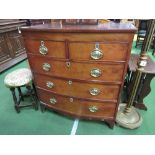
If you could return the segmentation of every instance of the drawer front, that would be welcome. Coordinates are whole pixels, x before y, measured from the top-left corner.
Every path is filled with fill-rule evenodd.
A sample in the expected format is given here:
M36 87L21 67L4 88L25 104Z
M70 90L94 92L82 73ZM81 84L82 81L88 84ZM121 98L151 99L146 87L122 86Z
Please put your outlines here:
M103 100L117 100L118 98L119 90L120 86L118 85L108 85L102 84L78 82L76 81L66 80L55 78L50 77L48 76L35 74L34 76L35 78L35 82L37 86L54 92L65 95L77 97L84 98L96 99Z
M63 97L58 95L55 95L39 89L37 89L37 90L39 97L40 101L44 102L46 104L51 108L55 110L62 111L62 112L74 115L81 117L107 118L113 118L115 113L116 104L114 103L102 103L86 101L79 100L67 97Z
M88 63L70 62L70 64L69 64L63 61L57 61L45 58L46 57L40 57L29 55L29 61L33 70L40 73L43 73L54 76L77 79L86 80L93 80L112 81L122 81L122 79L124 68L124 64L114 64L96 63Z
M30 40L26 39L25 41L26 49L27 47L27 52L30 53L41 55L44 55L55 58L60 58L65 59L65 44L64 42L52 41L47 41L43 40L45 41L39 40L41 41L37 40Z
M98 60L115 61L125 61L127 56L127 51L128 47L127 45L129 44L117 43L84 43L72 42L74 43L69 43L70 59L75 60Z

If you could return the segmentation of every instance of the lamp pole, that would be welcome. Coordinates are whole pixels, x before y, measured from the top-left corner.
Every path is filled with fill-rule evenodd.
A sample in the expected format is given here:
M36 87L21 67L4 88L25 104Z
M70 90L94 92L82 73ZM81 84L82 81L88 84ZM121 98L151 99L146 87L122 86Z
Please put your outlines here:
M128 101L126 105L124 104L120 104L116 119L116 121L119 125L124 127L127 128L132 129L136 128L140 126L142 122L142 118L140 115L132 105L133 105L134 99L136 95L137 91L144 68L147 64L147 52L150 46L152 39L155 28L155 20L153 19L154 20L150 20L148 29L146 33L146 38L145 36L144 42L142 47L140 57L137 66L138 66L136 70L134 78L133 87L131 93L130 93Z

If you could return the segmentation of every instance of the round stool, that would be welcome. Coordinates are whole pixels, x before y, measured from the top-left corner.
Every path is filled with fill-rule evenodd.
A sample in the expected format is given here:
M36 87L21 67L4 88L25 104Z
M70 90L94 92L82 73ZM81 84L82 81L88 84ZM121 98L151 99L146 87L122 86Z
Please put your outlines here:
M38 109L37 98L37 97L34 85L32 79L32 74L30 70L31 69L25 68L20 68L22 69L18 69L6 75L5 80L4 78L4 83L6 87L7 87L11 90L15 106L15 110L16 110L18 114L20 112L20 108L25 107L33 106L36 110ZM29 96L31 97L33 101L32 104L24 105L23 103L21 106L21 101L24 101L24 97L28 97ZM21 88L22 87L26 87L27 91L27 93L25 94L22 93ZM17 98L15 90L16 88L18 91L19 96L17 100Z

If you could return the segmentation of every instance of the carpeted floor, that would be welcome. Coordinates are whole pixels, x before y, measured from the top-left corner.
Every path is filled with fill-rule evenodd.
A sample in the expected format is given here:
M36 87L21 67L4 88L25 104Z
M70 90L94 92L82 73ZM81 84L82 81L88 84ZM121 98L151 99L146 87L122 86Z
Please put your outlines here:
M36 111L31 108L27 108L22 110L20 114L17 114L14 109L12 97L10 92L4 85L3 81L6 74L18 68L27 67L28 65L27 60L22 62L4 72L0 74L0 134L3 135L50 135L48 134L55 135L67 135L71 134L72 129L75 124L75 120L55 113L53 112L47 111L43 114L40 110ZM148 108L148 111L139 111L143 118L143 123L140 128L132 130L122 128L116 125L113 130L108 128L107 125L102 122L90 121L80 120L76 132L77 135L134 135L141 135L139 134L146 135L155 134L155 124L154 120L155 116L155 94L154 96L155 88L155 77L151 82L151 93L146 97L144 101ZM140 48L135 49L133 43L132 53L140 53ZM148 54L149 54L155 62L155 56L151 56L151 49Z

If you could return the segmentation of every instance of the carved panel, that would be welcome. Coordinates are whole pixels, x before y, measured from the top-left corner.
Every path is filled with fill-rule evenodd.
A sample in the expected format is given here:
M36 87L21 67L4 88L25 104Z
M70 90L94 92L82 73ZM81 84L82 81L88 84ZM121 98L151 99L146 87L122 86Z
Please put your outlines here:
M0 63L2 63L7 60L10 59L9 48L7 44L6 39L4 34L0 34Z
M13 52L15 56L20 54L24 51L25 53L24 48L24 44L23 39L21 35L21 34L18 33L18 31L14 31L9 33L8 32L8 36L10 43L11 43Z
M26 20L10 19L0 19L0 72L1 72L15 64L25 59L27 56L25 52L25 50L23 40L21 35L18 31L18 30L21 26L25 26L26 24Z

